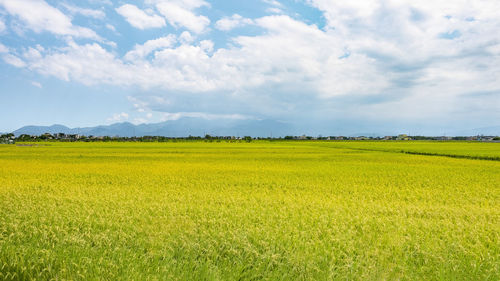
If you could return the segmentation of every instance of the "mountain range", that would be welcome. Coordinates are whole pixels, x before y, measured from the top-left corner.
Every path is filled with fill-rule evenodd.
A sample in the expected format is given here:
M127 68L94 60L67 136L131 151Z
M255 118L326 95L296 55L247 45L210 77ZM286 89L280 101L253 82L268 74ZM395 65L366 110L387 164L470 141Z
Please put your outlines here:
M40 135L46 133L54 134L58 133L71 134L76 134L90 136L118 136L122 137L143 136L165 136L172 137L203 136L207 134L218 136L250 136L257 137L284 136L293 132L291 125L287 123L270 120L208 120L201 118L186 117L181 119L149 124L141 124L137 125L127 122L104 125L93 127L69 128L63 125L41 126L26 126L14 131L14 135L18 136L22 134L35 135Z
M122 137L143 136L161 136L174 137L203 136L207 134L215 136L241 136L264 137L283 137L287 135L301 135L309 130L305 128L300 129L289 123L267 119L261 120L252 119L242 120L228 120L224 119L210 120L194 117L185 117L177 120L171 120L159 123L143 124L135 125L131 123L127 122L92 127L70 128L63 125L41 126L26 126L12 132L17 136L22 134L35 135L40 135L46 133L57 134L55 133L76 134L90 136L118 136ZM500 126L494 126L481 128L448 132L448 136L500 135ZM385 132L363 133L346 133L341 134L332 132L328 135L361 136L373 136L396 135L401 132Z

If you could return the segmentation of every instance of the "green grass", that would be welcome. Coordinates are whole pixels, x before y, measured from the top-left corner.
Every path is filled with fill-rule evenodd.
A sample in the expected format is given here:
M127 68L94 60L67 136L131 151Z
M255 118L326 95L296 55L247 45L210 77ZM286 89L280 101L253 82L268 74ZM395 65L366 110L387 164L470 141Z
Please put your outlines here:
M259 280L500 280L500 162L396 153L406 149L445 154L499 156L500 144L405 142L287 142L213 143L50 143L46 146L21 147L0 145L0 280Z

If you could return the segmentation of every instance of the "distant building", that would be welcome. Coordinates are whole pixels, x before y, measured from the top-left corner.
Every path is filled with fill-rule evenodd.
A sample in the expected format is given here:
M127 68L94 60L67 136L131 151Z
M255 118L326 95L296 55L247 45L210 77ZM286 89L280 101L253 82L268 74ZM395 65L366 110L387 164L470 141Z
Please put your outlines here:
M411 140L411 138L406 134L400 134L399 136L398 134L397 140Z
M481 139L481 141L493 141L495 137L493 136L482 136Z
M0 137L0 144L15 144L15 136L11 135L4 135Z

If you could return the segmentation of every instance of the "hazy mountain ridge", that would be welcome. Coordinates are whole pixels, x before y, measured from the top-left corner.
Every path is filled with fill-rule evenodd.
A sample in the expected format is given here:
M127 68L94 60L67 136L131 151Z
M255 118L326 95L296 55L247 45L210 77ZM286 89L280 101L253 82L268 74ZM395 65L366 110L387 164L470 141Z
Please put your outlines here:
M289 123L271 120L231 120L227 119L209 120L201 118L187 117L176 120L166 121L161 123L141 124L135 125L129 122L117 123L92 127L72 128L58 124L50 126L26 126L12 132L17 136L22 134L35 135L40 135L46 133L55 134L59 133L70 134L76 134L90 136L118 136L122 137L143 136L163 136L172 137L203 136L207 134L218 136L231 136L274 137L283 137L287 135L301 135L308 131L294 127ZM454 131L446 134L449 136L468 136L485 135L496 136L500 135L500 126L487 127L467 130ZM324 136L333 135L356 136L362 136L373 137L391 135L398 135L398 132L389 132L385 130L380 130L384 132L362 133L337 133L333 132L322 135ZM329 131L326 128L322 131Z
M134 125L134 124L127 122L92 127L74 128L69 128L63 125L41 126L26 126L12 132L17 136L22 134L35 135L40 135L46 133L55 134L59 133L70 134L76 134L90 136L118 136L122 137L143 136L164 136L171 137L202 136L207 134L221 136L243 136L247 135L257 137L284 136L293 132L291 125L287 123L270 120L230 120L226 121L222 120L208 120L200 118L182 118L180 119L158 123Z

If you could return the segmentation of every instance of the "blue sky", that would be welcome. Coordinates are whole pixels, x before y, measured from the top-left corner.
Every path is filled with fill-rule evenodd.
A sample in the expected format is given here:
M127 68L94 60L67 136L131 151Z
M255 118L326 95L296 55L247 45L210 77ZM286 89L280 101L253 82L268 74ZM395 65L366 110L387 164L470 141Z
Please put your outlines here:
M150 123L193 117L217 121L223 119L271 119L290 123L308 134L340 134L356 132L409 132L415 134L442 134L448 131L500 125L500 2L496 0L461 1L387 0L346 1L322 0L256 1L160 0L129 1L93 0L80 1L22 0L0 0L0 131L11 131L25 125L63 124L71 127L110 124L115 122Z

